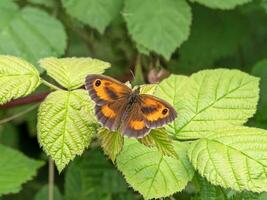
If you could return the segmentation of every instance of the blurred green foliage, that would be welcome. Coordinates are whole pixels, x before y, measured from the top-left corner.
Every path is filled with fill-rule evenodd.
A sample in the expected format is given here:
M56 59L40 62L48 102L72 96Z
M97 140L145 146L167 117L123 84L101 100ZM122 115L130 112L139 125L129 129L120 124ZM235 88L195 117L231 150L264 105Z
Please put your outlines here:
M54 56L59 57L91 57L103 60L111 63L113 67L108 70L108 74L123 80L129 80L133 79L130 71L138 67L136 71L137 83L148 81L148 77L152 69L164 68L174 74L190 74L202 69L223 67L239 69L261 78L261 89L260 100L257 113L247 124L267 129L267 0L135 0L10 0L0 0L0 54L8 54L22 57L33 63L44 57ZM128 187L121 175L98 149L92 145L82 157L76 159L65 171L56 176L55 199L62 199L64 194L65 199L141 199L140 195ZM39 147L36 137L36 109L16 119L0 125L0 159L11 155L15 156L14 163L19 166L21 160L26 160L26 167L31 168L30 176L34 175L34 169L41 166L40 161L32 160L27 157L47 161L47 158ZM184 191L175 194L170 198L175 199L213 200L226 199L262 200L267 199L266 194L242 193L226 190L210 184L203 178L196 176ZM14 189L4 188L6 193L15 192L20 193L4 195L0 198L13 200L30 199L36 200L47 199L47 166L40 168L37 176L31 181L24 183L31 178L21 176ZM0 120L9 118L25 110L28 106L9 109L0 109ZM44 88L38 88L37 92L48 91ZM38 70L43 73L43 69ZM27 156L22 155L19 151Z

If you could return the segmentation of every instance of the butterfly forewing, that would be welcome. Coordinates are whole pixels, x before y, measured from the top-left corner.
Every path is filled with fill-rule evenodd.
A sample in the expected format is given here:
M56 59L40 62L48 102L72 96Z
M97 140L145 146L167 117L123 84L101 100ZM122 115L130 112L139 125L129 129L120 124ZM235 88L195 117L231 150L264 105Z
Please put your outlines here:
M89 92L89 94L92 100L98 105L103 105L106 103L118 100L119 99L127 96L131 94L132 90L122 83L116 80L106 76L102 75L89 75L86 77L85 86L86 88Z
M112 131L116 131L119 127L121 123L121 118L125 110L125 108L127 104L127 99L125 98L121 98L116 101L113 101L103 105L96 105L95 108L95 113L98 120L103 126L111 130Z

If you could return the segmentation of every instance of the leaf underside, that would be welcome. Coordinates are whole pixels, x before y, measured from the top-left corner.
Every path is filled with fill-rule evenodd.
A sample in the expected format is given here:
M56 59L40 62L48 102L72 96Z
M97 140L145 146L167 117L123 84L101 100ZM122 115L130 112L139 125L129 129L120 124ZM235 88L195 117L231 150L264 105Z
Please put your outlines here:
M1 55L0 58L0 104L4 104L8 102L13 99L26 96L32 92L38 87L40 83L40 79L38 71L36 70L34 66L22 59L12 56L7 56Z
M119 154L123 146L124 139L122 135L121 137L121 134L117 132L110 132L109 130L105 129L101 130L100 130L98 134L100 138L101 142L101 146L106 154L107 154L112 161L114 163L118 154Z
M38 116L38 139L45 152L53 158L59 171L60 171L77 155L81 155L85 148L90 144L91 138L95 130L95 119L92 112L92 108L93 104L85 90L65 91L62 90L51 93L40 106Z
M188 156L194 167L203 176L214 185L219 185L226 188L231 188L238 191L248 190L255 192L260 192L267 191L267 164L266 160L267 154L267 131L262 129L243 127L237 127L228 129L215 132L207 137L199 140L193 143L192 144L188 152Z

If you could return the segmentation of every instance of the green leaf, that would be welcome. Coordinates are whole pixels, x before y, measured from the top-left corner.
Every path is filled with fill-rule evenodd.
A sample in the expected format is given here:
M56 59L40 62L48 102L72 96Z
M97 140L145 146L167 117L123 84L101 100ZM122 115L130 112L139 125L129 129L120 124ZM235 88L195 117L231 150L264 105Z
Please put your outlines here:
M166 59L170 59L171 55L175 50L178 47L188 38L190 31L191 17L192 19L190 8L186 1L182 0L126 0L124 10L124 18L126 22L128 30L134 41L140 46L142 46L161 55Z
M70 166L67 171L66 176L65 188L66 194L66 200L86 200L90 199L94 200L103 199L117 199L121 195L125 197L126 193L130 193L125 182L120 174L114 167L110 162L108 162L101 152L97 150L87 151L82 157L77 158Z
M85 78L88 74L99 74L103 73L106 69L110 67L110 64L106 62L97 59L87 58L57 58L49 57L51 58L46 58L42 59L39 61L42 68L44 68L47 72L49 76L56 80L59 84L68 89L75 89L81 87L83 84L84 86Z
M17 129L13 124L7 123L2 126L0 126L0 143L7 146L14 148L18 148L19 144L19 133Z
M197 200L228 200L227 195L227 191L222 188L221 187L210 184L206 179L198 175L197 174L194 178L195 182L197 182L199 191L198 196L199 197L195 199Z
M179 69L185 71L194 72L198 69L204 69L202 68L212 67L214 62L219 59L234 54L240 46L240 44L244 39L248 32L247 22L243 16L236 11L232 11L226 12L208 9L203 7L198 6L193 9L194 18L189 39L181 45L181 47L179 50ZM220 26L216 26L213 24L220 24Z
M66 47L66 34L62 25L58 20L50 16L45 12L39 9L30 7L25 7L20 10L16 4L9 0L1 0L0 5L0 25L1 29L0 34L0 54L9 54L19 56L24 58L30 61L35 62L39 59L43 57L52 56L59 56L63 54Z
M1 151L0 158L0 196L3 194L14 193L19 192L21 189L21 185L26 182L32 179L32 177L36 175L37 171L44 163L41 161L34 160L27 157L21 153L8 147L6 147L0 144L0 153Z
M42 187L35 196L34 199L35 200L48 200L48 186L46 185ZM63 197L59 190L57 186L53 187L53 195L54 193L53 197L55 197L52 199L57 200L63 200Z
M106 154L107 154L112 161L114 163L118 154L119 154L123 146L124 139L121 135L120 133L116 132L110 132L110 131L106 129L102 129L104 130L99 131L99 135L101 142L101 146Z
M266 94L267 86L267 59L266 59L257 63L252 69L252 74L256 76L261 78L260 85L260 99L257 112L256 115L256 119L262 121L267 120L267 92Z
M62 171L67 164L77 155L81 155L86 147L90 144L91 138L95 130L95 125L94 127L95 120L93 112L93 105L89 98L87 91L83 90L67 91L60 90L50 94L40 106L38 116L38 123L37 127L38 133L38 139L45 152L55 160L56 165L59 171Z
M121 9L122 5L122 0L61 0L68 14L74 17L96 29L101 33L104 33L105 29L111 22L119 13Z
M143 84L145 85L141 85L140 88L140 94L148 94L153 95L155 92L158 86L157 84ZM136 89L136 88L137 87L133 88Z
M208 7L212 8L227 9L231 9L236 8L234 7L253 1L251 0L222 0L224 1L220 0L191 0L189 1L196 2L197 2Z
M38 71L36 70L34 66L22 59L16 57L0 55L0 104L4 104L8 102L13 99L26 96L32 92L38 87L40 83L40 79Z
M164 155L169 156L173 156L171 157L177 158L178 156L174 148L173 143L165 129L152 129L148 135L143 138L138 140L140 142L145 145L149 147L156 146L159 151Z
M191 166L186 157L187 145L183 143L178 142L174 142L175 150L179 157L179 160L172 157L164 156L155 148L149 148L141 144L135 140L127 139L125 142L124 148L117 158L117 163L118 169L122 172L126 179L133 189L141 193L144 197L146 199L165 197L169 196L176 192L183 190L187 184L193 176L193 171Z
M242 191L244 192L237 192L233 194L232 198L229 199L233 200L267 200L267 194L266 192L260 193L255 193L247 191Z
M155 95L163 99L169 103L174 106L176 105L180 96L183 95L184 91L183 90L185 86L186 86L188 82L188 78L187 76L177 75L172 75L170 76L159 83L157 88L156 89Z
M216 70L207 70L201 71L192 75L187 82L183 90L183 95L177 94L177 101L175 104L176 111L178 112L178 116L175 121L171 133L175 133L176 138L190 139L203 137L211 131L227 127L228 126L241 125L247 122L248 118L252 117L256 110L257 103L259 96L259 79L237 70L218 69Z
M215 185L219 185L226 188L231 188L237 191L248 190L254 192L260 192L267 191L267 164L266 160L267 152L267 131L260 129L244 127L237 127L229 129L214 132L205 138L203 138L191 144L188 154L189 158L195 169L210 182Z

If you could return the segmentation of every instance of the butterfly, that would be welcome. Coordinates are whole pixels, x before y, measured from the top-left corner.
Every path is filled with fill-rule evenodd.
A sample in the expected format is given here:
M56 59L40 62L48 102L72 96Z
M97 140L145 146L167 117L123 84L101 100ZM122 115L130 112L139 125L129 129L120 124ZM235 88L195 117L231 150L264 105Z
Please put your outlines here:
M122 134L134 138L142 138L148 134L151 129L161 127L168 123L173 121L177 116L175 109L167 102L154 96L146 94L140 94L140 88L133 90L121 82L107 76L95 74L86 76L85 87L88 91L91 98L95 103L95 113L98 120L102 125L112 131L118 131Z

